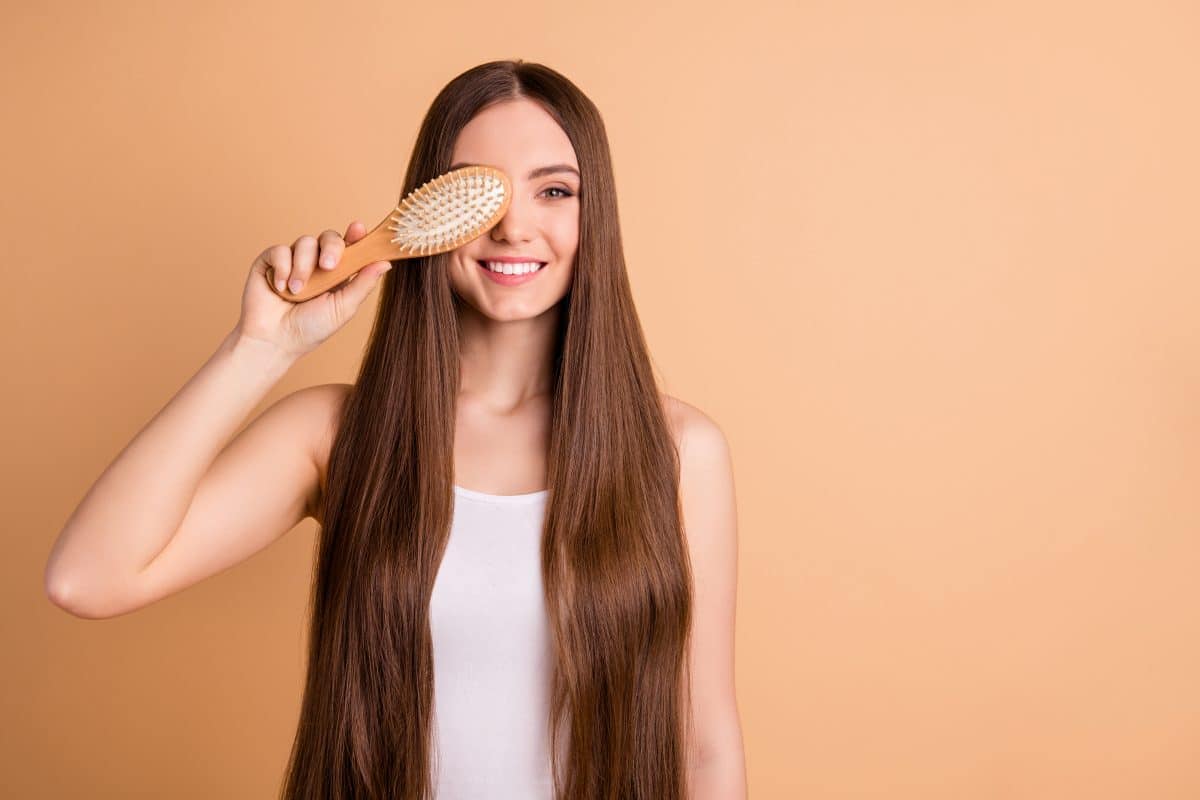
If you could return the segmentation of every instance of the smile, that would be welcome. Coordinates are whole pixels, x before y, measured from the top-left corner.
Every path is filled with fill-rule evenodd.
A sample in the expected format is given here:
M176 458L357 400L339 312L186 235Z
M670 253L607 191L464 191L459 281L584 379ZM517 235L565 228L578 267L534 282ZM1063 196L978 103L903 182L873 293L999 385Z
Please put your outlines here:
M500 272L490 267L484 262L476 261L477 265L489 279L496 283L507 286L514 286L526 283L537 277L546 265L542 262L528 262L521 264L490 262L496 267L500 267Z

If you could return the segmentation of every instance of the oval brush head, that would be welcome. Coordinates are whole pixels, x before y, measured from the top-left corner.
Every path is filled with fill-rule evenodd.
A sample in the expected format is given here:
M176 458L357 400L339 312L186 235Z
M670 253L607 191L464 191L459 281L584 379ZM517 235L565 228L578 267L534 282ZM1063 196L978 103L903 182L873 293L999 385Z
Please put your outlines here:
M268 268L266 277L271 290L286 301L301 302L310 299L341 283L367 265L376 261L406 259L450 251L476 238L499 222L507 210L512 196L511 182L505 173L490 166L470 166L444 173L410 192L388 216L362 238L346 246L338 264L331 270L315 269L300 291L294 294L286 289L281 292L276 288L272 269Z

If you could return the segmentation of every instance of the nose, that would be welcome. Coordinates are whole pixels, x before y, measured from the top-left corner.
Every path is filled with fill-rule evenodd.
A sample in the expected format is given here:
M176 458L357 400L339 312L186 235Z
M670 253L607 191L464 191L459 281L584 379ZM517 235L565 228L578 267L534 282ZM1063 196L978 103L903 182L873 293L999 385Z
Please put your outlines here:
M533 226L532 218L523 207L514 199L499 222L492 228L489 234L494 241L524 242L530 239Z

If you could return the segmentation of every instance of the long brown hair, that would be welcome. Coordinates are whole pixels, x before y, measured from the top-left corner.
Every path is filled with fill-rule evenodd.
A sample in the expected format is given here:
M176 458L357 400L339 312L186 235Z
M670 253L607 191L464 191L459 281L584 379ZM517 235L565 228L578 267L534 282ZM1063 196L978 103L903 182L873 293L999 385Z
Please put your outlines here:
M581 172L579 240L571 288L563 299L555 353L547 501L541 548L545 598L555 655L549 730L556 796L564 800L682 800L686 797L691 731L688 652L691 627L692 581L678 498L678 457L626 275L609 147L601 116L591 101L568 79L544 65L519 60L484 63L454 78L435 98L420 127L401 196L449 169L456 136L473 116L492 103L519 97L533 99L557 120L574 146ZM452 521L454 424L460 372L456 309L443 254L406 261L384 278L372 330L356 383L346 399L331 450L313 586L307 673L299 724L281 797L425 800L433 793L430 773L433 672L429 601Z

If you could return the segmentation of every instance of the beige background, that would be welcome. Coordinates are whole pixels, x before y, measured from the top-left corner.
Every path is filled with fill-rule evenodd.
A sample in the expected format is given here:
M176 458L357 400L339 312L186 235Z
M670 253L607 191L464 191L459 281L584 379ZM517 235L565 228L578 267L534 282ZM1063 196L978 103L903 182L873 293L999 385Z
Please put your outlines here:
M110 459L199 367L234 323L248 263L263 247L359 219L373 225L394 203L418 122L436 91L461 70L494 58L522 57L563 70L602 108L613 146L628 261L639 307L667 390L705 409L727 432L735 457L741 540L737 674L751 795L760 798L1192 798L1200 796L1200 541L1200 324L1197 317L1200 11L1191 3L431 3L7 3L0 31L5 302L3 312L5 558L1 561L0 794L9 797L274 797L299 711L313 523L309 521L246 563L137 613L107 621L75 620L43 597L42 566L61 524ZM303 385L354 378L374 301L347 328L292 369L261 406Z

